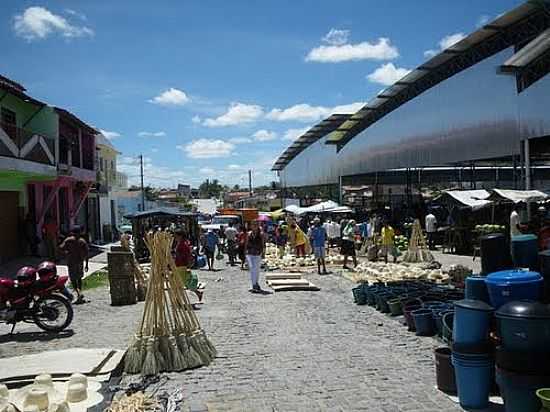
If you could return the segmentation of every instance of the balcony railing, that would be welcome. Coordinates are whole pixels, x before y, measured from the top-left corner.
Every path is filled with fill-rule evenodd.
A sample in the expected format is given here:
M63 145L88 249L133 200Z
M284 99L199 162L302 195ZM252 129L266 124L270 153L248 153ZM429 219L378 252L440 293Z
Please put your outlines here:
M22 159L45 164L55 166L56 162L55 155L55 139L29 130L17 127L13 125L0 122L0 156L16 158Z

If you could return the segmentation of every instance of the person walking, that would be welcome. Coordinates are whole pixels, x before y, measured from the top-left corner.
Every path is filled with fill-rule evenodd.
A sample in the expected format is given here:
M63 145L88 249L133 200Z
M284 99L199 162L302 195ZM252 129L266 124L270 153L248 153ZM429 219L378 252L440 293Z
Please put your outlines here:
M427 235L428 241L428 246L430 250L434 250L435 248L435 237L437 225L437 220L435 216L435 214L434 216L430 210L429 212L425 218L425 227Z
M325 227L321 225L320 218L316 217L313 222L313 227L309 230L308 235L311 244L313 249L314 255L317 261L318 270L318 274L328 274L326 269L325 258L325 244L327 240L327 235ZM322 266L323 270L321 273L321 267Z
M72 228L69 237L66 238L60 246L60 250L64 252L66 256L70 281L73 288L77 294L77 298L74 304L80 304L85 303L84 296L82 292L82 281L84 273L88 271L88 253L89 251L87 242L82 238L80 228L76 226Z
M177 272L181 277L184 285L186 289L192 291L197 297L200 303L202 303L203 296L203 292L198 289L198 277L189 270L193 265L192 247L190 242L187 237L186 233L180 229L175 232L175 239L176 243L175 252L175 264Z
M259 284L259 280L262 256L263 258L265 251L265 243L264 236L258 224L256 221L252 221L250 225L251 229L247 237L245 246L246 256L249 268L252 288L249 291L253 293L262 293L262 290Z
M241 262L241 270L245 270L244 266L246 261L246 241L248 236L247 232L244 227L240 227L239 232L237 237L238 249L237 248L239 259Z
M275 230L275 242L278 249L278 257L282 259L285 253L286 245L288 241L288 227L284 221L281 221Z
M234 266L235 264L236 240L237 236L237 231L234 227L233 222L229 222L228 227L225 229L224 234L226 239L227 251L230 266Z
M208 270L213 272L214 268L214 264L216 248L218 247L219 243L219 239L216 233L210 228L205 235L204 244L204 248L205 254L207 258Z
M348 257L351 256L355 267L357 267L357 261L355 247L355 242L356 222L352 219L347 223L342 232L341 253L344 257L343 268L346 269L350 269L347 265Z
M393 228L389 224L387 221L385 221L381 230L382 251L384 258L385 263L388 264L388 254L391 254L393 257L393 262L396 263L397 257L397 251L395 247L395 232Z
M299 226L294 223L292 223L291 227L294 232L294 243L295 253L297 257L305 257L306 253L306 235Z

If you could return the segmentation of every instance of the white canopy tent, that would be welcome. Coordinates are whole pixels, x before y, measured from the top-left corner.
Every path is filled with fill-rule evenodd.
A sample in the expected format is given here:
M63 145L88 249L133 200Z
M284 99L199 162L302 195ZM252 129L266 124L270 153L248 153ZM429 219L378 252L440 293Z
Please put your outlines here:
M346 206L342 206L335 202L330 200L305 208L299 207L295 205L290 205L283 209L287 212L297 215L301 215L307 213L350 213L354 211Z
M469 207L473 210L478 210L487 206L491 205L492 201L487 200L490 196L489 192L485 190L465 190L461 191L455 190L448 190L443 192L465 206Z
M505 200L511 201L514 203L519 203L524 202L524 203L541 201L548 200L549 196L543 192L536 190L513 190L497 189L493 189L490 198L492 200L499 201Z

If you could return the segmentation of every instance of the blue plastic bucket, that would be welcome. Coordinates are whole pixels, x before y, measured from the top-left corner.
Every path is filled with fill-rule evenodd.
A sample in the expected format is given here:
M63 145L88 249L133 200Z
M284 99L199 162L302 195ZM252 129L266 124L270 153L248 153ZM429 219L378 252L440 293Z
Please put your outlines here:
M416 331L416 335L421 336L433 336L436 332L434 320L432 311L429 309L419 309L411 312L414 322Z
M504 400L505 412L539 412L541 405L540 399L536 395L536 390L550 386L550 376L527 376L504 370L497 367L496 372L496 381L500 389L500 392Z
M538 261L538 237L532 234L526 234L512 237L512 257L515 267L520 268L528 268L536 272L539 268Z
M490 324L493 314L493 308L482 301L465 299L461 301L455 302L455 310L453 326L453 339L455 343L462 344L471 344L473 345L485 342L489 339Z
M452 363L454 367L458 395L460 404L463 408L480 409L487 408L489 403L489 396L493 380L494 364L491 358L487 358L477 361L468 361L458 357L453 352L452 359Z
M477 276L471 276L466 278L465 283L465 298L468 299L480 300L484 302L489 304L490 302L487 286L485 281L485 277Z
M493 273L486 277L486 282L491 303L492 306L496 309L505 304L512 301L523 300L531 300L535 301L539 300L542 292L543 280L542 276L537 272L532 272L517 270L512 270Z

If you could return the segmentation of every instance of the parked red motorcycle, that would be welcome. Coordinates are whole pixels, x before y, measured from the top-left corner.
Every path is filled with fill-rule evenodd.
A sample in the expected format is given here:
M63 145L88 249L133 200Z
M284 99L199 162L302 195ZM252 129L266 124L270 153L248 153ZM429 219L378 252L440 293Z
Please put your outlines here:
M37 269L27 266L22 268L17 272L16 279L0 278L0 322L12 325L11 334L18 322L34 323L40 328L48 332L60 332L69 326L73 318L73 309L70 301L67 296L68 292L65 285L68 280L68 276L58 276L56 265L51 262L42 262Z

